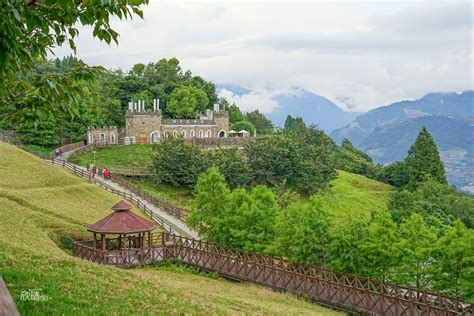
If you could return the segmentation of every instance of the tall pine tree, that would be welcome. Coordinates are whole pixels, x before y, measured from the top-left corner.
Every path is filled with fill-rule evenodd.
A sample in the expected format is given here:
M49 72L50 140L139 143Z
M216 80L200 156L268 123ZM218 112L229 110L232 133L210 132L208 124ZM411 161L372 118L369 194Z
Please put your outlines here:
M415 190L419 184L429 180L434 180L441 183L447 183L443 162L442 164L437 146L434 140L425 127L423 127L417 137L415 142L408 151L408 155L405 160L408 176L408 189Z

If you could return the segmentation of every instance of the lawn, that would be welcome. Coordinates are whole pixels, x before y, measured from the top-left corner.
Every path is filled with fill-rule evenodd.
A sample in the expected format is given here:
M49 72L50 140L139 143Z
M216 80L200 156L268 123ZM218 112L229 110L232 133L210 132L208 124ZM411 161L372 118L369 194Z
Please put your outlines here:
M97 147L95 157L96 165L112 167L127 167L134 166L143 167L149 165L151 161L150 155L153 145L149 144L136 144L134 145L121 146L98 148ZM82 166L86 166L94 162L94 156L93 151L78 155L74 155L69 158L71 162Z
M226 281L215 277L209 278L186 268L179 269L167 266L158 266L125 270L90 263L69 255L63 240L63 236L81 237L88 236L85 227L110 213L110 207L120 199L116 196L108 193L61 168L49 165L39 159L12 146L0 142L0 240L0 274L4 279L22 315L62 314L67 315L86 314L105 315L154 314L202 314L319 315L329 315L337 313L288 294L282 294L257 286ZM21 301L21 292L35 289L49 298L45 301Z

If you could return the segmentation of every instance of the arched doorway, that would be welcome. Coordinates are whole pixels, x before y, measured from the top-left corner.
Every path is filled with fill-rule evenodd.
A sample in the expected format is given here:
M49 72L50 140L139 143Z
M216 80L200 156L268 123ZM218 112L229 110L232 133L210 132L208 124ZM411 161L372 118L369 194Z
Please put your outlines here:
M209 130L208 129L206 137L209 138L213 137L212 136L212 132L213 131Z
M222 138L226 137L226 134L224 130L221 130L218 135L218 137Z
M159 139L160 135L158 131L153 131L155 132L152 132L150 136L151 142L155 144L159 142Z
M115 144L115 135L116 134L112 133L110 135L110 142L111 144Z
M100 133L99 143L100 142L102 144L106 143L105 142L105 134L104 133Z
M88 143L90 144L94 143L94 135L91 133L89 133L88 136Z

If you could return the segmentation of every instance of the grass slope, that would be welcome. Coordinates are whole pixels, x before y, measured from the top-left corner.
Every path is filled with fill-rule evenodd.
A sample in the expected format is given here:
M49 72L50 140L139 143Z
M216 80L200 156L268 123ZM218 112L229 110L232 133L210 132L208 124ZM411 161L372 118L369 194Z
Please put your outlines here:
M147 166L151 161L150 155L153 145L149 144L133 144L135 145L120 146L101 148L96 148L96 164L100 166L104 165L109 167L113 167ZM92 152L88 152L80 155L74 155L68 159L74 163L82 166L86 166L92 163L94 158Z
M342 171L338 171L338 177L329 184L328 188L321 193L323 203L322 204L323 208L337 220L340 221L350 220L356 218L369 219L371 212L377 210L388 210L387 204L394 189L393 187L375 180L369 179L363 176Z
M322 207L339 223L354 218L369 219L371 212L376 210L381 211L388 209L387 204L394 189L392 186L367 178L363 176L342 171L338 171L338 177L330 183L326 189L319 194L322 198ZM155 185L150 179L145 178L141 179L131 180L134 184L154 195L171 202L178 206L189 209L191 204L192 194L188 189L174 187L170 185ZM302 201L307 201L309 197L302 197Z
M47 164L31 155L21 151L0 141L0 230L0 274L4 279L22 315L50 314L83 314L106 315L151 314L231 314L331 315L336 313L290 295L277 293L264 288L247 284L238 284L223 280L204 277L194 273L162 267L124 270L93 264L71 256L58 246L63 235L87 236L84 227L110 213L110 207L120 199L62 169ZM20 301L21 291L41 288L41 294L49 296L47 302Z

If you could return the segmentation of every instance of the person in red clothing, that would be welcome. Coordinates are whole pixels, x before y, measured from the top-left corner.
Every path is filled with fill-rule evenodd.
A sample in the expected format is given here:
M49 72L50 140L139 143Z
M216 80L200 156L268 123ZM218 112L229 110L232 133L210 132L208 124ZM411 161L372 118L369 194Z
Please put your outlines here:
M104 169L103 174L104 179L106 179L110 176L110 172L106 169Z

